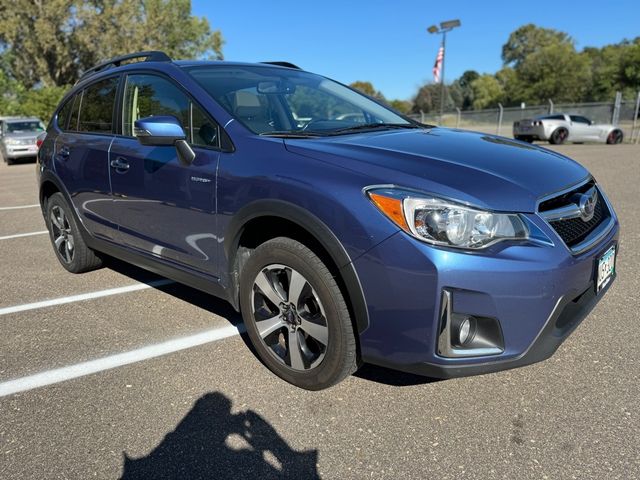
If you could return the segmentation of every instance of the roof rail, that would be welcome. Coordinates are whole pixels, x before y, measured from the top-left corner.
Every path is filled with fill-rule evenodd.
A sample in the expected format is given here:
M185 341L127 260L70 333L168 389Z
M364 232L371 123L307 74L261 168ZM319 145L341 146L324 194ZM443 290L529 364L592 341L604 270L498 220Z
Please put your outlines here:
M301 70L301 68L294 64L289 62L283 61L264 61L266 62L261 62L259 63L273 65L289 68L300 70Z
M172 62L171 58L165 53L161 51L142 51L125 55L117 56L99 64L87 70L80 76L79 81L99 72L107 69L120 66L124 61L141 58L146 59L143 61Z

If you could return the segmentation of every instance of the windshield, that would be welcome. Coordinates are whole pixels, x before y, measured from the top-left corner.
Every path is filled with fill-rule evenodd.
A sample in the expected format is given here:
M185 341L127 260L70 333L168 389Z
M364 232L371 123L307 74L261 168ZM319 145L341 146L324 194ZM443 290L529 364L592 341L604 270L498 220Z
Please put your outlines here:
M45 131L44 125L39 121L33 120L35 121L6 122L6 132L9 133L38 132Z
M415 125L393 111L338 83L318 75L291 69L275 68L264 66L215 65L186 68L199 84L225 109L254 133L266 135L272 134L315 135L346 133L356 130L382 128L386 125L397 127L414 127Z

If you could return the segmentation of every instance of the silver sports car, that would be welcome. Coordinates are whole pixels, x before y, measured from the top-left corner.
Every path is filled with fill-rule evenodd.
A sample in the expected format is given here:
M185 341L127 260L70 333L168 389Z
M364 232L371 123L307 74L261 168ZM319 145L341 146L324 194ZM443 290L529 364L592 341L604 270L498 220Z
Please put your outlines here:
M530 143L536 140L548 141L552 144L561 144L568 141L577 143L588 142L605 142L609 144L617 144L623 141L623 132L619 127L609 124L596 124L584 116L555 113L553 114L537 116L532 119L524 119L513 123L513 135L515 139L526 141Z

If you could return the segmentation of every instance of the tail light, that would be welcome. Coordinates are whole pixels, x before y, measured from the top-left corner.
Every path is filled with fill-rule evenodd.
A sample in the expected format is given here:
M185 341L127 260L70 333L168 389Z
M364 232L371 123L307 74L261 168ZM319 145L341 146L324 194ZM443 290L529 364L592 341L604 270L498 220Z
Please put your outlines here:
M533 126L540 126L542 125L542 121L534 121L533 124Z
M36 141L36 145L39 150L40 148L44 142L44 141L46 137L46 132L44 132L37 136Z

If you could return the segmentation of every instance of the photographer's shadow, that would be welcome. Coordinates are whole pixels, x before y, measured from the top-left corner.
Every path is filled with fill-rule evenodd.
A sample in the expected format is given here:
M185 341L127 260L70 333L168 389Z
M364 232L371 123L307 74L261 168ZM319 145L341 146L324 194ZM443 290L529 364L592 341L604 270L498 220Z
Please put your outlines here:
M162 442L147 456L137 459L129 458L125 452L122 479L190 479L295 478L316 479L320 478L316 469L318 450L294 451L266 420L252 410L231 414L231 401L220 392L206 394L200 398L192 409L173 431L166 435Z

